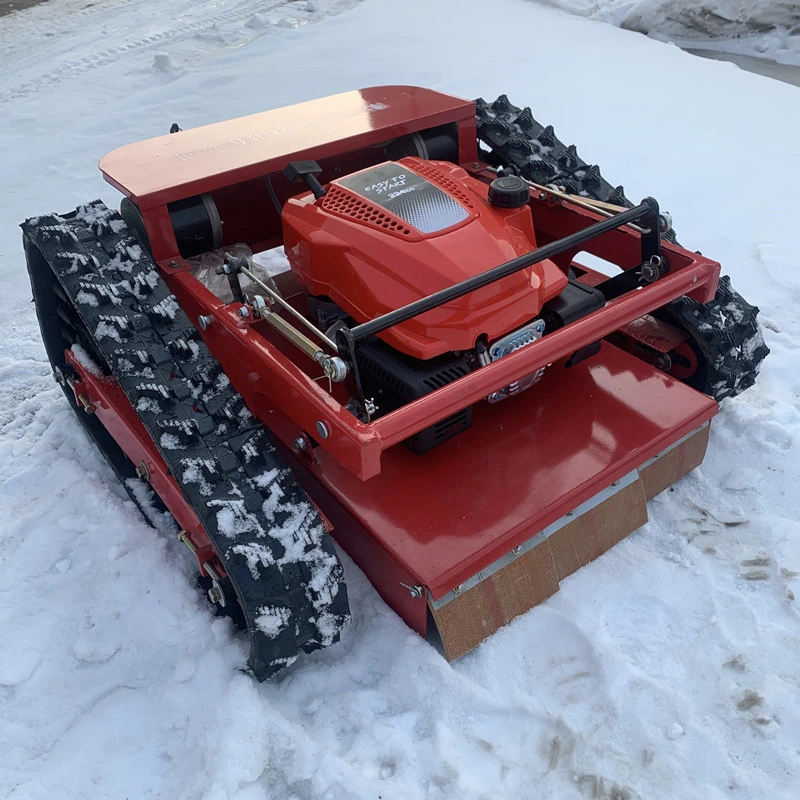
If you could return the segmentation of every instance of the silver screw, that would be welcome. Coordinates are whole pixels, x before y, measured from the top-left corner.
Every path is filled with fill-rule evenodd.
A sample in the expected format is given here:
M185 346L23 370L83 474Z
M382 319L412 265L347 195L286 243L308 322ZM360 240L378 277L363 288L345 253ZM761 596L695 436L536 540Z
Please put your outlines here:
M214 318L210 315L198 315L198 324L201 330L207 330L213 322Z
M454 595L458 595L461 593L462 589L462 585L458 585L453 589L453 593Z
M224 596L221 589L218 584L215 583L208 591L208 596L211 602L224 607Z
M66 379L62 371L58 366L53 371L53 378L56 383L63 386L66 382Z
M244 319L249 317L250 313L249 308L243 305L239 308L237 313L240 318Z
M307 442L304 436L298 436L294 442L294 447L295 451L300 452L304 452L307 448Z
M317 421L316 426L316 430L321 439L327 439L329 435L329 429L324 421Z
M149 482L149 470L147 466L143 460L136 468L135 473L138 478Z
M512 554L519 554L521 551L521 546L517 546L511 549Z

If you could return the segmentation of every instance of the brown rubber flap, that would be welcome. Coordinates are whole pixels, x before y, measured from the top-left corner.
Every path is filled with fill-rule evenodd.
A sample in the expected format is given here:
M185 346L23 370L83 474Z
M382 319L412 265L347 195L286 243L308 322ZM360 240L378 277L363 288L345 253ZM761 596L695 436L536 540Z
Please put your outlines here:
M559 581L599 556L647 521L645 492L641 481L637 478L612 495L561 527L540 543L474 586L463 591L438 609L429 601L429 606L441 638L445 657L451 661L467 653L508 622L552 596L558 589Z
M452 661L473 649L487 637L519 615L553 595L558 589L558 582L553 562L546 544L543 542L470 589L466 590L438 610L431 607L447 660Z
M558 579L562 580L583 566L592 561L646 522L648 518L644 490L640 480L636 480L553 534L546 540L556 567Z
M648 500L666 489L675 482L702 463L707 447L710 429L710 424L706 425L686 437L680 442L652 460L647 464L640 468L640 477L644 487L645 495Z

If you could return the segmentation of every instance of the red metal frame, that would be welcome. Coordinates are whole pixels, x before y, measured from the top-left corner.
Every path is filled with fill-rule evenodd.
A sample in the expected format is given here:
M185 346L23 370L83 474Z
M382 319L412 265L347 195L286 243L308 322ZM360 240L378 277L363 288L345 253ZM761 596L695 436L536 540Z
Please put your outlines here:
M272 339L237 314L238 304L224 305L192 276L186 263L178 254L166 204L195 194L244 185L269 173L276 178L288 161L314 157L322 164L336 154L355 155L395 137L449 123L457 126L460 155L468 172L487 180L494 176L477 159L474 103L416 87L374 87L128 145L107 155L99 164L106 178L140 205L153 251L172 291L193 319L206 314L216 320L202 335L250 407L265 421L272 408L286 409L301 431L314 431L318 422L325 423L331 434L319 444L363 481L380 473L381 453L417 432L475 402L508 383L568 355L684 294L707 303L715 294L720 265L708 259L664 242L664 251L671 264L670 274L652 285L627 294L585 318L367 425L359 421L315 379L320 370L298 353L286 354ZM603 219L600 214L550 197L530 201L538 244L542 245ZM641 235L628 227L602 235L584 248L627 269L639 266ZM248 210L254 231L264 209L258 207ZM263 238L260 233L252 234L251 247Z
M366 572L388 603L416 630L425 633L425 602L413 599L403 586L420 583L438 598L484 566L712 417L717 404L645 363L605 342L598 357L567 370L565 358L684 294L706 303L716 294L718 263L665 242L662 249L670 264L670 274L515 352L366 425L345 409L342 388L318 382L319 366L289 346L264 323L241 318L238 303L224 304L195 279L178 251L166 204L204 192L213 195L225 223L225 242L246 241L255 251L281 244L280 220L266 196L263 177L270 173L280 201L298 193L279 174L290 160L317 159L329 177L339 164L345 173L373 164L375 147L393 138L443 125L456 126L460 166L485 183L495 176L477 158L474 103L413 87L376 87L168 136L118 149L100 161L106 178L136 202L142 212L153 251L168 284L191 319L203 314L214 319L201 335L251 409L288 450L299 435L320 440L297 468L299 477L334 524L334 534ZM147 463L154 487L199 547L208 548L207 538L133 410L113 382L94 377L68 355L99 418L133 461ZM530 200L537 242L540 246L601 220L601 214L549 196ZM474 427L421 458L395 445L437 421L475 403ZM641 234L628 227L606 233L583 248L628 270L641 261ZM551 364L537 388L491 408L481 401L491 392ZM554 260L565 272L576 253L565 253ZM329 429L323 440L314 433L320 421Z

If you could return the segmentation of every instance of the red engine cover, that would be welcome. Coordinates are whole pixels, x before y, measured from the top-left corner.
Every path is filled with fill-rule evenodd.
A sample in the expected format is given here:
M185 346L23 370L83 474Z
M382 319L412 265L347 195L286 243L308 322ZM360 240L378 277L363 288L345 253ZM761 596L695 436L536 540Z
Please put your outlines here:
M409 157L358 172L330 183L327 194L317 201L310 192L287 201L283 211L284 244L287 257L311 294L328 296L360 324L533 250L536 243L529 206L504 210L488 203L488 186L454 164ZM554 262L545 261L380 333L380 337L396 349L425 360L446 352L471 349L481 334L491 341L535 318L544 303L561 293L568 280Z

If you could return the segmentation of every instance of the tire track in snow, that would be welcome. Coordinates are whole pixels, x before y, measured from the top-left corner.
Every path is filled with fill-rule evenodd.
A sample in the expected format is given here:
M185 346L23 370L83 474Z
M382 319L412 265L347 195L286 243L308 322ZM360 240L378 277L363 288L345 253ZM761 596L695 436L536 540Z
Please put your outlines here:
M67 58L55 68L42 74L35 74L17 85L0 92L0 101L4 102L24 97L117 61L165 44L173 45L211 32L219 26L225 26L291 9L288 25L263 22L251 27L249 35L234 37L240 44L242 39L251 40L266 34L272 28L299 27L342 12L356 5L361 0L343 0L318 7L299 0L263 0L259 2L244 0L223 11L197 19L187 19L188 13L174 13L169 18L170 24L145 35L98 51L96 39L81 46L85 53L79 57ZM126 7L138 4L138 0L101 0L100 8L86 8L72 12L94 17L94 22L105 11L117 16ZM51 30L41 32L46 37L54 37L59 29L58 15L50 21ZM37 63L46 63L49 59L42 57ZM221 46L230 46L232 41L224 41ZM208 4L218 8L218 2Z

